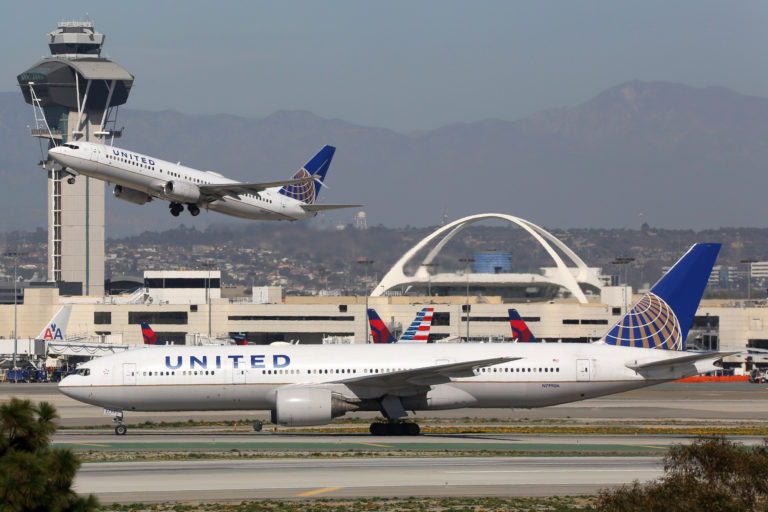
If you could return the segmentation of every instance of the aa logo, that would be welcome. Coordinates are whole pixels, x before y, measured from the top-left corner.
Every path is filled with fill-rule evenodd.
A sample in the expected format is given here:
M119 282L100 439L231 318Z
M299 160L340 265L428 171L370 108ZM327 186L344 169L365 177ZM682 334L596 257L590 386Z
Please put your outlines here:
M60 328L57 327L56 324L51 324L46 330L44 336L44 340L63 340L63 336Z

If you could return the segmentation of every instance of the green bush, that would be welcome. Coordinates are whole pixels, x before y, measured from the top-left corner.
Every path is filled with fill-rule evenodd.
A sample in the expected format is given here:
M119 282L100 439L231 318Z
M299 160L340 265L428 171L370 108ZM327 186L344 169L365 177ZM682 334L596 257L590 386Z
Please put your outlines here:
M70 487L80 465L79 461L71 450L50 447L50 436L57 430L54 421L58 416L53 406L46 401L34 406L31 401L13 398L0 407L0 512L33 511L58 511L94 512L100 508L95 496L80 497Z
M768 440L756 448L749 448L722 438L701 438L689 445L674 445L664 459L665 476L657 482L642 484L638 483L613 490L602 490L596 504L597 510L609 512L689 512L719 512L768 511Z

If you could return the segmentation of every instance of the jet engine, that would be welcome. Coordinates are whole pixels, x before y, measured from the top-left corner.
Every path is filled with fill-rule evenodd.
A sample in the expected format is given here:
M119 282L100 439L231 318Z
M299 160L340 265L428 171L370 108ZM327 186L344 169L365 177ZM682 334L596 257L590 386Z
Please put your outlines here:
M294 388L278 389L276 393L275 409L272 413L272 422L278 424L289 426L311 426L328 424L333 417L341 416L347 412L357 410L358 406L341 398L327 389L319 388L298 387Z
M170 200L181 203L197 203L200 197L200 190L196 185L181 181L168 181L163 187L163 194Z
M136 204L142 205L152 200L151 196L141 191L121 186L116 184L113 190L113 194L116 198Z

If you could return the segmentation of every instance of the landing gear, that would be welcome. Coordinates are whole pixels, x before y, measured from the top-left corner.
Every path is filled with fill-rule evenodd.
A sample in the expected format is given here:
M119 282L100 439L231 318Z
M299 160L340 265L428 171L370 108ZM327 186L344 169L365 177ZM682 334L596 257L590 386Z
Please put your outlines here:
M72 176L67 179L67 183L71 185L75 184L76 180L75 181L75 177Z
M123 412L119 411L117 415L113 418L113 422L117 423L114 430L116 435L126 435L127 431L127 427L123 423Z
M255 420L253 423L253 429L255 432L259 432L262 431L263 426L263 422L258 420Z
M370 433L375 436L416 436L420 434L420 429L419 424L407 422L378 422L370 424Z
M193 204L188 204L187 206L188 210L193 217L199 215L200 211L199 207L197 205Z
M184 207L182 204L175 202L171 202L169 205L170 212L174 217L178 217L182 211L183 211Z

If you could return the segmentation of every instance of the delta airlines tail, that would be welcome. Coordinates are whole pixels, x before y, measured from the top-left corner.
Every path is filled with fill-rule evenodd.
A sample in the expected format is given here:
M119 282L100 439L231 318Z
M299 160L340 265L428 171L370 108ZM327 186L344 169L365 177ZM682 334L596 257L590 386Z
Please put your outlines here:
M141 322L141 327L144 343L146 345L162 345L162 342L158 343L157 336L156 334L147 322Z
M526 324L520 316L516 309L509 309L508 311L511 329L513 334L513 338L515 342L526 342L537 343L538 339L534 336Z
M410 412L465 408L531 408L548 406L604 396L717 370L723 357L734 352L682 352L683 345L719 250L720 244L698 244L691 248L661 280L612 327L600 343L380 343L390 339L388 332L379 328L379 343L340 345L163 346L152 350L135 350L95 359L80 366L77 374L66 377L58 386L64 394L83 402L119 411L115 433L125 434L121 411L270 410L275 424L294 426L323 425L350 411L377 411L388 420L370 425L372 435L417 435L420 429L416 423L402 421ZM417 328L418 332L432 311L425 311Z
M235 343L235 345L241 346L248 345L248 342L245 333L237 333L235 334L231 334L230 337Z
M368 309L369 323L374 343L422 342L428 342L434 308L423 308L416 316L411 324L399 339L395 339L385 324L380 318L374 309Z

